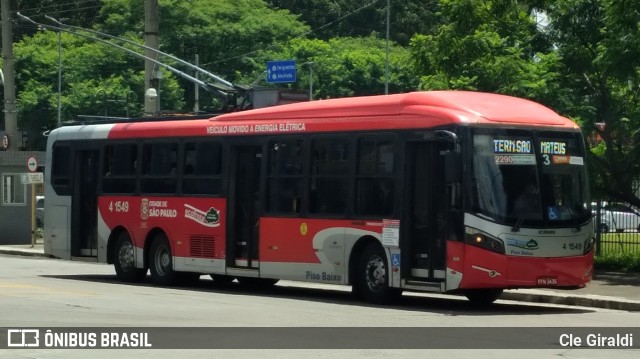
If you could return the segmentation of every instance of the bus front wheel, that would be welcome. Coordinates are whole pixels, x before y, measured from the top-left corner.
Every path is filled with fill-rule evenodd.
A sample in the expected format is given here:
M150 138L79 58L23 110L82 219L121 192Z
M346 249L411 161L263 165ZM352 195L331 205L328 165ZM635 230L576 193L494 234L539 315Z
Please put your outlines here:
M369 244L362 253L356 271L354 281L354 291L358 297L362 297L365 301L375 304L386 304L397 300L401 295L401 290L389 287L389 268L384 250L380 245L374 244Z
M166 286L175 284L177 278L177 274L173 269L171 248L169 242L164 234L156 236L151 245L149 255L149 265L152 281L158 285Z
M128 233L124 232L121 232L116 239L114 250L115 251L114 266L118 280L129 282L138 282L144 279L147 272L146 268L142 269L135 266L135 261L134 257L135 253L134 247Z
M494 302L502 295L503 291L502 289L477 289L475 290L471 290L464 294L469 300L472 304L482 306L490 305Z

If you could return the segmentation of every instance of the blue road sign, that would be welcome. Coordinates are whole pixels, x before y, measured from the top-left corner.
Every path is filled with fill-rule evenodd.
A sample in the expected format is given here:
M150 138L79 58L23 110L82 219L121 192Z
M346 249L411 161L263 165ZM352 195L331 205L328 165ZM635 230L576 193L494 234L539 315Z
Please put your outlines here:
M296 82L296 65L294 60L286 60L282 61L267 61L267 83L287 83Z

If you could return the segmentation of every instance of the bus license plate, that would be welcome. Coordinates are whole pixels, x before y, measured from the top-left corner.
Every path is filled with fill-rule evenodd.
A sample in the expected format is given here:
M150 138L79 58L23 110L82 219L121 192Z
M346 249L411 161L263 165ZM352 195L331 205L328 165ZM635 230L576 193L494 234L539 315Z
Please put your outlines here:
M557 277L538 277L537 280L537 284L540 286L554 286L558 285Z

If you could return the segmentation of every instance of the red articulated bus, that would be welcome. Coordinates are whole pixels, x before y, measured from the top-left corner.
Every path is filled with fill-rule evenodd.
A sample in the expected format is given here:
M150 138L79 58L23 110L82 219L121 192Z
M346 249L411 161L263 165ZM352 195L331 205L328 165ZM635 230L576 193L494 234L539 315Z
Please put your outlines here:
M473 302L491 303L506 289L549 287L571 289L585 286L592 277L594 232L590 213L583 138L579 126L538 103L503 95L458 91L438 91L314 101L227 114L208 119L135 122L61 127L51 132L47 146L45 252L58 258L113 263L119 280L140 281L150 272L152 282L163 286L193 281L204 273L219 281L269 285L285 280L351 285L356 293L371 303L387 303L404 290L464 294Z

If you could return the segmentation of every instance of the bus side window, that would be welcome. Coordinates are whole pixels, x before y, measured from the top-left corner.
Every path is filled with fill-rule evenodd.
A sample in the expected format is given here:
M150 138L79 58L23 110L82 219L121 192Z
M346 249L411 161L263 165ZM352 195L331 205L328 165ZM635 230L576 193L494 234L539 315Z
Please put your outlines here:
M104 155L102 167L103 178L102 183L102 193L135 193L136 172L135 168L137 157L137 145L129 143L116 144L106 145L104 149Z
M334 135L330 136L319 136L313 139L311 145L311 178L309 192L309 211L314 214L338 215L346 213L348 193L349 173L348 163L349 155L348 151L349 145L348 137L338 137Z
M71 184L72 170L72 159L71 155L72 153L70 145L55 144L53 148L52 177L51 182L57 193L62 194L69 195L72 190Z
M394 142L386 136L378 136L374 137L367 137L361 138L358 142L358 163L356 183L356 213L360 215L373 215L380 216L391 215L393 210L395 186L394 163Z
M207 194L211 195L220 194L222 190L221 166L222 156L222 145L218 142L210 141L186 142L183 160L184 166L184 175L182 179L182 192L186 194Z
M301 202L300 197L302 193L302 140L278 140L269 142L267 201L266 211L273 213L291 214L300 212L301 206Z
M141 190L145 193L156 193L171 194L176 192L176 187L177 183L176 179L177 159L178 147L177 143L151 143L143 145L142 170Z

